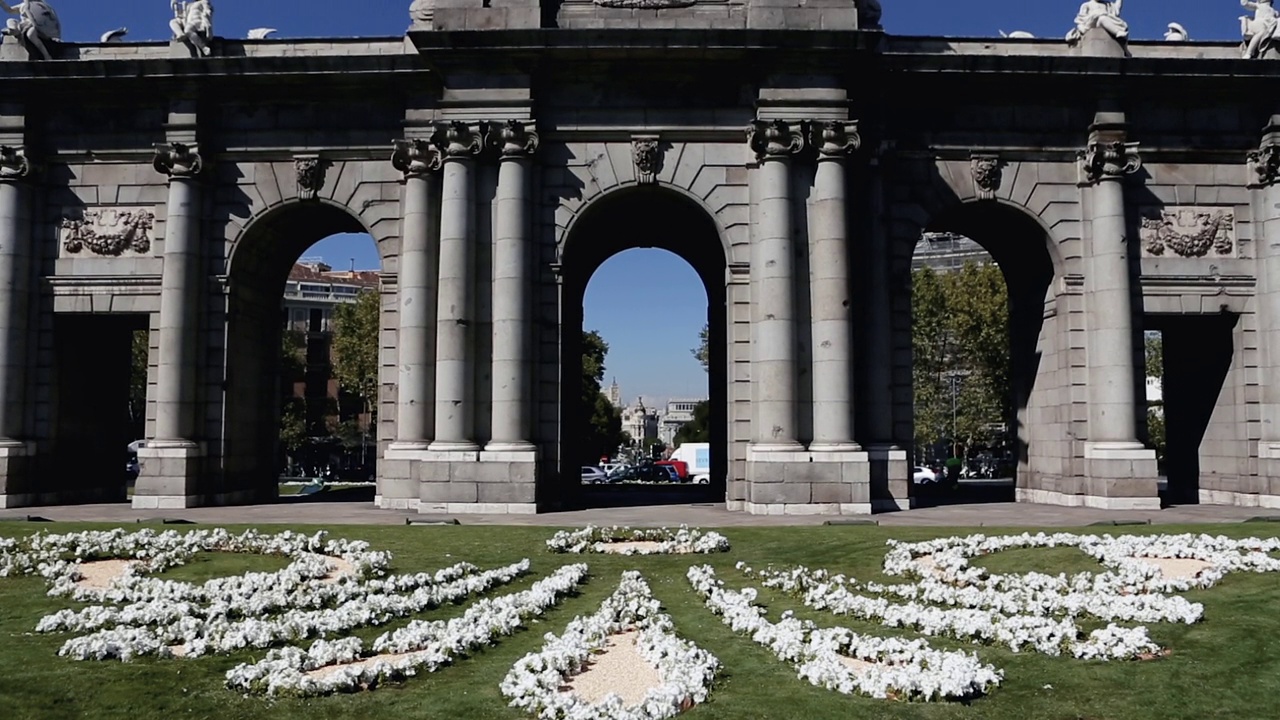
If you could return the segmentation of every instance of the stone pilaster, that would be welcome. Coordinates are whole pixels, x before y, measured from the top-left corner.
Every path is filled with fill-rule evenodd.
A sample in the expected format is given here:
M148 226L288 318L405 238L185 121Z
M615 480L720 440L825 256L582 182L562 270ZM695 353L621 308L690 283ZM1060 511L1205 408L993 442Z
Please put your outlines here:
M198 311L201 282L201 258L200 235L201 201L198 181L204 162L195 144L173 142L157 145L152 166L170 179L164 242L164 261L161 285L155 436L139 453L141 472L136 484L133 506L137 508L185 507L198 502L195 484L201 448L195 440L199 318Z
M0 508L21 506L32 503L35 494L29 475L32 444L26 440L27 430L25 426L26 390L29 374L27 346L29 308L30 211L26 184L32 173L32 164L21 147L0 146Z
M850 291L847 174L846 160L860 145L856 122L831 121L813 125L810 139L818 154L810 224L810 281L812 328L813 438L809 450L832 452L860 451L861 447L854 441L853 415L852 368L853 353Z
M804 450L797 438L797 355L794 252L791 187L791 159L805 145L801 124L774 120L754 122L748 132L748 142L758 161L750 176L752 206L756 216L751 229L751 321L752 453L789 453Z
M1085 504L1122 509L1159 508L1154 452L1137 441L1135 382L1134 310L1131 297L1130 247L1137 245L1128 238L1123 180L1142 166L1136 143L1128 142L1124 114L1099 112L1092 127L1086 148L1079 156L1080 181L1085 198L1085 217L1090 229L1085 261L1085 293L1088 310L1086 348L1088 375L1088 439L1085 445L1086 477L1083 492Z
M489 452L527 453L535 449L531 441L532 405L532 248L529 193L531 156L538 148L539 138L529 122L510 121L493 128L490 139L499 152L498 186L495 197L495 225L493 254L492 433L485 450Z
M1248 154L1249 175L1248 180L1254 196L1258 290L1257 317L1261 361L1259 371L1263 378L1275 378L1280 364L1280 115L1273 115L1266 128L1258 150ZM1258 442L1259 472L1263 480L1262 494L1270 499L1258 498L1258 504L1280 508L1280 382L1264 380L1261 384L1261 436Z
M435 426L434 438L430 446L431 451L457 453L475 453L480 449L474 438L473 417L474 344L471 339L474 328L474 248L475 238L474 179L475 159L483 147L483 134L481 125L452 122L440 126L433 138L442 157L442 181L439 272L438 279Z

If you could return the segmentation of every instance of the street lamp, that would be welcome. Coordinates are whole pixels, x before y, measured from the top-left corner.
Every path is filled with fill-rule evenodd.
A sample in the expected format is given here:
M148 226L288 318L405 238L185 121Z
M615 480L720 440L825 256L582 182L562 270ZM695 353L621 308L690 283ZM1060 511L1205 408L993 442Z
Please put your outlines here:
M952 457L957 457L958 446L957 439L957 375L953 370L950 376L952 407L952 426L951 430L952 440Z

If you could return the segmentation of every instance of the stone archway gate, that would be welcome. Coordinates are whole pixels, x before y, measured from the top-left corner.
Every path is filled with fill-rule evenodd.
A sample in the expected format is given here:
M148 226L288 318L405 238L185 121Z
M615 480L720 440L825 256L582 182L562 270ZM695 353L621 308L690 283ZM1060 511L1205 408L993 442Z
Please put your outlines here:
M1280 504L1280 398L1272 370L1280 357L1279 242L1280 107L1268 98L1280 67L1221 43L1080 42L892 37L863 23L850 3L781 8L758 0L689 3L585 2L494 7L474 0L414 2L414 25L402 39L215 40L207 58L181 43L58 44L44 61L7 36L0 49L0 383L0 506L80 501L101 495L52 471L59 421L54 326L65 315L141 314L152 331L146 448L133 502L138 508L245 502L274 495L274 477L227 473L228 396L242 391L227 371L229 291L237 245L276 209L313 203L340 209L375 235L384 270L378 505L432 512L530 512L557 506L561 470L573 473L577 458L560 457L560 253L576 217L597 198L641 183L668 188L702 204L725 245L730 508L756 513L861 513L910 505L907 452L912 439L908 249L937 214L967 203L999 203L1032 219L1054 265L1029 402L1019 500L1134 508L1157 507L1155 459L1140 441L1140 333L1146 316L1234 314L1232 360L1201 448L1201 500L1247 504Z

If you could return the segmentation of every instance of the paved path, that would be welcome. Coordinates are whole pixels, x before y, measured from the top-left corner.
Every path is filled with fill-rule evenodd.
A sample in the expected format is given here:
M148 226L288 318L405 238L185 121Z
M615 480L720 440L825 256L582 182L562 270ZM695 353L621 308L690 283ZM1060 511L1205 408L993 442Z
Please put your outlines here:
M755 516L725 510L723 503L610 508L529 515L453 515L464 525L488 525L584 526L589 525L672 526L682 524L705 527L817 525L832 521L873 521L883 526L1030 527L1077 527L1103 522L1149 522L1155 524L1194 523L1234 523L1257 517L1280 517L1280 511L1212 505L1188 505L1156 511L1117 511L1010 503L991 503L934 507L855 518L834 518L827 516ZM204 524L298 524L339 525L350 524L397 525L411 521L444 521L447 517L377 509L368 502L329 502L299 499L254 506L215 507L174 510L134 510L127 504L56 506L0 510L0 520L25 520L29 515L56 521L90 521L132 524L140 520L178 519Z

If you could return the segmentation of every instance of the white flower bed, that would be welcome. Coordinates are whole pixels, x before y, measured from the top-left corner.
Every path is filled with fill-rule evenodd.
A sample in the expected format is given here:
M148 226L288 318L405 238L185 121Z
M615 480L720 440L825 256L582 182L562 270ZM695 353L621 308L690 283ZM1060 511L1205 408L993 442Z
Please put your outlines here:
M647 545L626 547L618 549L618 554L634 555L725 552L729 550L729 541L722 534L681 525L678 529L656 528L602 527L590 525L581 529L559 531L547 542L547 546L552 552L567 553L607 552L605 545L634 543Z
M1001 681L1003 673L992 666L983 664L973 653L934 650L924 641L862 636L844 628L820 629L810 622L797 619L788 611L776 625L764 618L764 610L754 604L757 592L752 588L736 591L725 588L709 564L690 568L687 575L696 592L704 598L706 605L734 631L750 635L754 641L768 648L780 659L796 665L800 677L815 685L847 694L859 693L873 697L927 700L968 698L987 692ZM840 656L854 658L868 663L863 669L854 671Z
M798 595L807 606L889 626L908 628L924 634L1005 646L1015 651L1029 649L1051 655L1068 654L1081 659L1127 659L1155 656L1162 652L1144 626L1124 627L1111 623L1086 635L1074 620L1083 616L1105 621L1194 623L1203 618L1203 606L1165 592L1210 586L1231 570L1263 572L1280 570L1280 561L1266 554L1280 547L1280 539L1233 539L1203 535L1127 536L1026 533L1020 535L951 537L917 543L891 542L883 565L886 574L914 576L916 582L899 584L861 583L841 575L800 567L754 571L739 562L740 569L760 577L765 585ZM1009 548L1077 547L1111 569L1105 572L1073 575L997 574L967 564L970 558ZM1164 578L1157 566L1140 558L1188 558L1210 564L1193 578Z
M624 572L619 588L590 616L574 618L560 637L548 633L543 648L518 660L500 686L511 705L531 712L542 720L646 720L674 717L691 703L704 703L720 663L713 655L676 636L671 618L660 611L660 605L638 572ZM611 693L598 703L589 702L576 693L560 691L567 678L581 671L590 658L605 647L610 637L631 629L639 630L637 645L641 656L657 669L662 685L650 689L640 703L628 707L619 695Z
M391 555L368 550L367 542L325 541L323 532L310 537L290 532L267 536L252 530L236 536L218 528L187 533L119 530L58 535L37 535L0 544L0 574L41 574L51 582L50 595L97 603L79 610L65 609L44 617L37 625L36 631L89 633L66 641L58 654L80 660L131 659L137 656L195 656L271 646L308 638L337 636L359 627L374 626L493 589L529 573L529 560L484 571L469 563L459 563L436 572L380 577ZM289 556L295 559L282 571L217 578L198 585L137 574L182 563L199 551L252 552ZM79 561L128 558L139 561L103 590L77 585ZM334 557L341 557L358 575L331 577L337 566Z
M372 643L372 652L366 652L360 638L350 637L334 641L318 640L307 649L288 647L269 651L265 659L254 664L242 664L227 672L227 687L238 691L271 695L288 694L306 696L369 688L386 681L402 679L420 672L434 672L472 649L492 643L498 636L511 634L521 628L527 619L541 614L578 586L586 578L587 566L583 564L563 566L525 591L477 601L461 617L445 621L414 621L404 628L382 635ZM329 672L314 672L333 665Z

